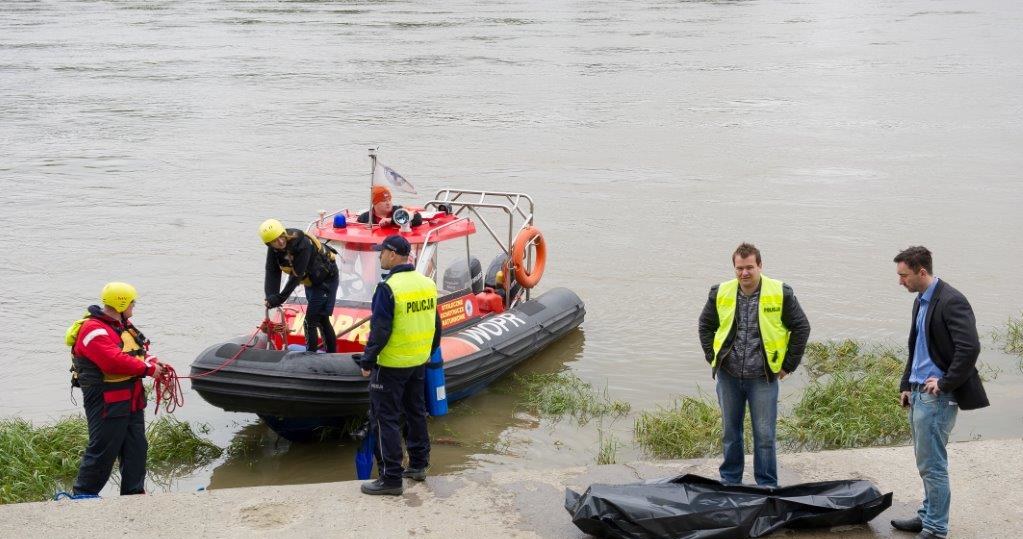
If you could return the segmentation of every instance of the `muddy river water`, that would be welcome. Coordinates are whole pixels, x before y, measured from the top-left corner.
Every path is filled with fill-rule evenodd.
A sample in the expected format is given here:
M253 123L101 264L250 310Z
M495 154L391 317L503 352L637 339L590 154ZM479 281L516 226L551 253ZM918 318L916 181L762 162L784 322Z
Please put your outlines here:
M369 146L380 146L380 159L408 177L425 198L444 186L519 191L533 195L551 253L541 287L570 286L586 303L588 316L581 328L518 369L516 374L568 370L639 412L714 388L696 337L696 320L711 284L730 278L729 252L741 241L753 241L765 252L764 273L792 284L813 326L812 338L904 343L913 297L898 286L892 256L907 245L925 244L935 252L935 272L965 293L975 308L985 347L982 357L999 375L988 383L993 407L960 415L954 439L1023 436L1021 375L1015 359L998 351L987 335L1022 310L1023 153L1023 4L997 1L817 2L729 1L400 1L292 2L174 0L141 2L0 1L0 227L7 247L0 263L0 414L44 422L80 410L70 399L63 331L108 280L129 280L141 291L135 319L155 344L153 352L183 371L206 345L249 331L261 317L263 250L255 229L268 216L301 226L322 209L365 206ZM505 380L430 424L435 436L434 469L439 472L467 467L572 465L594 462L598 426L540 420L524 412L512 381ZM269 433L254 416L226 413L202 401L188 386L178 417L210 425L210 437L222 446L245 439L248 450L163 486L177 490L353 479L353 444L345 441L290 445ZM625 441L618 459L638 459L629 417L601 426ZM806 383L801 374L785 382L784 396Z

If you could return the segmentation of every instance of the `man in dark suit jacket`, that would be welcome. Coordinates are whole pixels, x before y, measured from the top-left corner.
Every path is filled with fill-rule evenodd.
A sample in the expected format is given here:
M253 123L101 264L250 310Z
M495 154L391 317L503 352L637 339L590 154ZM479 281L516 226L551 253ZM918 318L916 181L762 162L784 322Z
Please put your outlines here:
M907 248L895 257L900 284L918 296L914 303L912 323L908 345L908 359L900 386L902 406L908 407L917 465L924 485L925 496L916 518L892 520L892 526L899 530L919 532L916 539L940 539L947 536L950 501L950 492L946 446L959 409L968 410L986 407L989 403L978 372L975 366L981 349L973 310L964 295L932 274L932 254L925 246Z

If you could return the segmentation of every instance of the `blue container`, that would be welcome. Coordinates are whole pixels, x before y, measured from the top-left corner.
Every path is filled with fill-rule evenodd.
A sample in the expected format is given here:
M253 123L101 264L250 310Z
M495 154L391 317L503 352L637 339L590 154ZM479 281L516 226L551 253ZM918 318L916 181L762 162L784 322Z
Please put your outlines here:
M426 386L426 397L428 413L432 416L436 417L446 415L448 409L442 356L440 346L431 357L426 366L425 382Z
M366 434L360 445L355 457L356 470L358 479L363 480L371 479L374 463L374 456L376 445L376 432L371 428Z
M346 216L339 214L334 216L333 221L333 228L346 228L347 225L346 220Z

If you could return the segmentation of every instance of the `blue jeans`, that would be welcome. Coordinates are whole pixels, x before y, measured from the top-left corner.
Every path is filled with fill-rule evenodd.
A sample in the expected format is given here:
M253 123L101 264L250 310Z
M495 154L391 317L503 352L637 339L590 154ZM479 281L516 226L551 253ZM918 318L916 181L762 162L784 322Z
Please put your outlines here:
M722 413L723 431L724 460L720 468L721 482L741 485L744 466L743 424L747 402L749 406L754 440L754 477L757 485L777 487L776 438L777 409L779 385L777 381L769 381L764 377L743 379L732 376L724 369L717 369L717 395Z
M950 433L954 426L959 408L951 394L942 393L937 396L914 390L911 395L909 417L914 444L914 449L918 470L923 481L925 497L918 513L924 529L942 536L947 535L951 496L948 472L948 463L946 447Z

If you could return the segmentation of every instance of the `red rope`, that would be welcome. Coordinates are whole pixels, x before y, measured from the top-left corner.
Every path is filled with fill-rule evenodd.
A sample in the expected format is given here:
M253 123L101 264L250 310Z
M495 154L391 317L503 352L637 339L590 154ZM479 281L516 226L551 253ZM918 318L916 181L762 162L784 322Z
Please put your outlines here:
M172 365L164 363L159 376L154 379L155 404L154 414L158 414L162 402L167 413L173 413L177 407L184 404L183 394L180 383L180 377L176 373Z
M259 333L266 333L268 340L274 335L279 334L286 346L288 329L286 322L273 322L267 317L253 332L247 342L241 345L236 353L214 369L198 375L182 376L178 375L170 364L162 363L163 371L154 380L154 393L156 393L154 414L158 414L162 402L166 412L171 413L184 404L184 398L180 380L202 378L218 372L238 359L243 352L253 346Z

